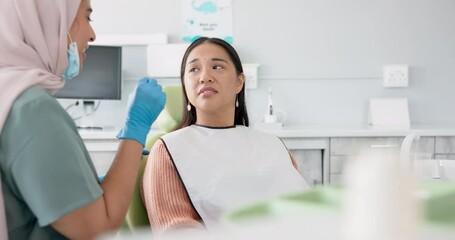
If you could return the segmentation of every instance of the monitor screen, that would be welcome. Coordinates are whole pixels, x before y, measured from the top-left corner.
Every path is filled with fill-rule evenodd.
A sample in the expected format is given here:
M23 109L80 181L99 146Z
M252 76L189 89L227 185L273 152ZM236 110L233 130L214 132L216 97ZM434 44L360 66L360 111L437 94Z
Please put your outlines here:
M55 97L60 98L83 99L107 99L120 100L121 98L122 61L122 48L117 46L90 46L89 49L85 52L87 57L83 63L83 69L77 77L66 81L65 86L56 93Z

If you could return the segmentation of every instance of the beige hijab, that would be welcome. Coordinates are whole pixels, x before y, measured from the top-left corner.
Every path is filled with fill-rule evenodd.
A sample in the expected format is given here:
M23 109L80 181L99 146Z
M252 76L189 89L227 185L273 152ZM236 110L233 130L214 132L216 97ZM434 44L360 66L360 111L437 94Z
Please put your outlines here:
M18 96L29 87L36 85L45 89L52 93L64 86L61 76L67 65L67 35L78 10L81 0L0 0L0 134L13 103ZM7 231L2 189L0 183L0 239L7 239Z
M64 83L61 76L67 65L67 36L70 27L75 17L80 4L80 0L0 0L0 134L14 100L25 90L32 86L36 85L45 89L52 93L63 87Z

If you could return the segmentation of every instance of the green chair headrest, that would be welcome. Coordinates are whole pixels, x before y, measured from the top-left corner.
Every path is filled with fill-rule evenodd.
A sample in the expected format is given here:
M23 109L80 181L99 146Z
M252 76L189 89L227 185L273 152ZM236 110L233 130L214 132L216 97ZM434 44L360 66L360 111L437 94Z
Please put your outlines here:
M183 93L182 86L164 86L163 91L167 97L165 106L163 110L156 120L159 128L165 132L170 132L176 128L182 118L183 104Z

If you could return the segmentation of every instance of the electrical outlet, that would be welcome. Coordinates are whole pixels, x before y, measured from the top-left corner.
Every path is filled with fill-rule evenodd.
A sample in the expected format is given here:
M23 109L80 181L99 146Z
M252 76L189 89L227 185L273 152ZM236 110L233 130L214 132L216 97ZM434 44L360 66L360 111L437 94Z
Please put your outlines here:
M242 65L245 77L245 85L246 89L256 89L258 84L257 71L257 70L260 65L258 64L244 64Z
M406 87L408 86L409 76L409 69L408 65L385 65L383 68L383 86L386 87Z

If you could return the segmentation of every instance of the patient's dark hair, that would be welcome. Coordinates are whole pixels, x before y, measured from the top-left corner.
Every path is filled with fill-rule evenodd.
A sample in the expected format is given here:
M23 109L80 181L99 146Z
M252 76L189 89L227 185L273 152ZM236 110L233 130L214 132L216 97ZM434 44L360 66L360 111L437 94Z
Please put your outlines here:
M190 111L187 110L187 106L189 102L188 99L184 82L185 70L188 57L192 50L198 46L206 43L210 43L215 44L225 49L235 66L237 75L243 74L243 70L240 58L237 53L235 49L228 43L221 39L217 38L213 38L201 37L192 43L187 49L183 57L181 67L181 81L183 92L183 115L182 119L177 128L178 129L195 124L196 120L197 120L196 111L193 106ZM244 81L242 90L238 94L237 98L240 105L235 109L234 125L240 125L249 126L249 121L245 101L245 83Z

